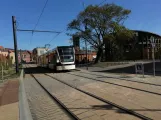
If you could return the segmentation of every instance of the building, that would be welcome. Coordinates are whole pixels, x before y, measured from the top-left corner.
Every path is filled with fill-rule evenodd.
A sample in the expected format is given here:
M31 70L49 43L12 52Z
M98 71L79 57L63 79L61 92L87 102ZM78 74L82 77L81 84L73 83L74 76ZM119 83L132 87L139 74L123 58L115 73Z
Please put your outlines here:
M28 63L32 61L32 52L27 50L23 50L21 51L22 52L18 51L18 58L19 64L20 62L27 63ZM9 50L8 53L8 57L12 59L12 64L16 63L15 62L15 54L14 50ZM22 56L22 60L21 58Z
M32 52L27 50L22 50L18 52L18 61L24 63L28 63L32 61Z
M10 57L11 60L12 58L12 64L16 63L15 62L15 52L13 50L9 50L8 52L8 54L9 52L8 57Z
M142 59L147 60L151 60L153 57L153 50L151 42L151 37L154 37L155 48L154 49L155 58L158 59L160 59L161 57L161 36L157 34L150 32L138 30L133 30L133 31L135 34L133 38L129 40L129 39L124 41L127 41L125 45L124 43L124 60L140 60ZM107 54L109 51L107 42L104 41L105 47L105 55L103 55L107 58L106 59L110 56L107 56Z
M0 55L4 55L3 56L7 58L5 59L12 59L12 64L15 64L15 54L14 49L9 48L5 48L2 46L0 46ZM32 52L27 50L22 50L21 54L22 52L22 58L23 62L31 62L32 60ZM18 49L18 59L20 63L21 61L20 51Z
M36 47L38 48L34 48L32 52L33 54L32 53L33 57L33 59L37 64L38 59L38 55L39 56L47 52L49 50L44 47Z
M75 58L76 64L83 64L87 62L85 61L88 60L88 62L89 62L93 61L96 57L96 52L94 51L88 51L87 54L87 59L86 58L86 51L84 50L78 50L80 51L76 51L75 54Z
M137 41L136 45L138 48L140 55L139 53L139 58L142 59L152 59L153 51L151 41L151 37L154 37L155 48L154 49L155 57L156 59L160 59L161 55L161 36L157 34L145 31L135 30L134 29L136 39L135 37L136 42Z
M7 49L2 46L0 46L0 54L7 57L8 55L8 49Z

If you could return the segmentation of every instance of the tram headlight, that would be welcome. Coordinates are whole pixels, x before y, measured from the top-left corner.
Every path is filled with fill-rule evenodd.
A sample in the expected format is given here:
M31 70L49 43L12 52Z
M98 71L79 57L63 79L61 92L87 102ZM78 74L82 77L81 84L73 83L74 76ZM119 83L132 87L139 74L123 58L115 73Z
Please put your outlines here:
M60 62L58 58L57 61L58 64Z

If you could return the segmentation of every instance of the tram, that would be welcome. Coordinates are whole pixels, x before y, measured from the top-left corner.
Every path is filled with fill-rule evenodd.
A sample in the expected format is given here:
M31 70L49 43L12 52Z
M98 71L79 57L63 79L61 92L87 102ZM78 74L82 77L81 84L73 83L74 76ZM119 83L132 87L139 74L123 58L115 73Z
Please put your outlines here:
M56 70L56 71L67 70L71 70L75 69L75 51L73 46L59 46L47 52L38 57L38 66L44 67Z

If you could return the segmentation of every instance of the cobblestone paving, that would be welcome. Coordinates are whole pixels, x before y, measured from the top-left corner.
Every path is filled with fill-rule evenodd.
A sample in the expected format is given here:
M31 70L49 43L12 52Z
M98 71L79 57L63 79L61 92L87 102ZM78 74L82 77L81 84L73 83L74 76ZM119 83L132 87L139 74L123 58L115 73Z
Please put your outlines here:
M56 102L51 99L47 94L40 86L30 75L26 75L26 78L24 80L25 87L28 100L30 109L34 120L69 120L73 119L69 117L64 111L63 109L58 106Z
M90 72L86 70L80 69L78 70L81 70L80 73L83 72L84 73L88 73L97 75L101 75L109 77L112 77L124 79L132 81L144 82L149 83L161 85L161 77L160 76L156 76L154 77L151 75L145 75L143 79L143 76L141 74L135 75L137 74L128 74L122 73L124 74L118 73L120 74L114 73L110 73L106 72L108 73L98 72Z
M135 120L140 118L124 113L118 109L108 104L102 102L93 98L78 91L63 84L47 76L40 75L36 74L38 75L34 75L45 87L46 88L54 95L60 100L76 115L81 119L86 120L125 120ZM59 75L63 76L64 80L66 80L66 74L64 74L64 75L60 73Z
M160 104L161 98L159 95L155 95L127 88L117 86L99 82L95 82L92 80L85 78L67 74L63 73L58 73L60 74L49 74L51 75L58 78L73 85L77 85L77 87L78 87L86 91L88 91L95 94L96 95L111 101L125 107L133 110L137 112L147 116L153 118L160 120L161 116L160 112L161 108L161 102ZM84 76L86 76L87 75L80 73L78 70L77 74ZM87 83L88 80L88 84L84 84L83 86L83 82L86 83ZM97 78L94 76L93 74L93 78ZM81 83L81 86L78 85L80 85ZM78 80L75 80L76 79ZM90 82L91 81L93 82Z
M107 78L110 76L105 77L101 77L93 73L90 74L89 72L89 74L84 72L80 73L81 72L73 72L69 74L76 75L80 76L78 75L85 77L92 78L103 81L112 83L125 86L135 88L142 90L144 90L152 92L161 94L161 86L153 85L146 84L137 82L133 82L129 80L130 81L126 81L113 78ZM109 83L104 83L107 84ZM151 92L150 94L152 94Z

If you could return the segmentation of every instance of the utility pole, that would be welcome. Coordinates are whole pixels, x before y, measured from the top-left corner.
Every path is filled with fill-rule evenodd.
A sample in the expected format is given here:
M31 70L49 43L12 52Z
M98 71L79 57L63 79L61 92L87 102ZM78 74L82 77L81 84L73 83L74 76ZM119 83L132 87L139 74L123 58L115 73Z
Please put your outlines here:
M16 21L15 16L12 16L12 21L13 31L14 45L15 56L16 68L16 73L20 72L19 71L18 58L17 44L17 41L16 28L17 30L16 25Z

